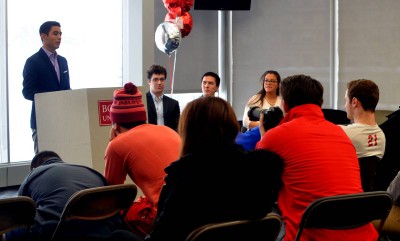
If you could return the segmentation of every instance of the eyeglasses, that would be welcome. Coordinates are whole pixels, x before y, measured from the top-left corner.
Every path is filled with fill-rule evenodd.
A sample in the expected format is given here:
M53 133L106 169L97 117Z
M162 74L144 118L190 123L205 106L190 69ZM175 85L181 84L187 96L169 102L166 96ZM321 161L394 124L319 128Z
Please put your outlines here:
M161 81L162 82L166 81L165 80L165 78L152 78L151 80L155 82Z
M262 82L266 83L270 83L273 84L279 82L275 80L265 80Z

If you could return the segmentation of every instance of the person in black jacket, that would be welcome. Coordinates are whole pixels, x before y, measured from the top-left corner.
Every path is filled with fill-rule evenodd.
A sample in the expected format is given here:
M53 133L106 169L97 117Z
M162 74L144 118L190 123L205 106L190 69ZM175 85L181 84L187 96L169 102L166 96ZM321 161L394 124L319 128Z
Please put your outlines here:
M273 194L277 191L280 181L280 176L282 169L282 161L276 154L263 150L246 152L234 142L236 136L239 131L239 127L233 108L224 100L217 97L202 97L188 103L182 113L178 129L182 142L181 158L166 168L165 184L161 192L156 219L152 231L146 241L159 241L169 240L184 241L191 231L198 227L209 223L245 219L253 219L265 217L271 211L272 205L275 200Z
M165 95L164 94L165 83L167 76L166 70L163 66L157 65L151 65L147 71L147 76L148 82L150 89L146 95L147 105L148 123L153 124L160 125L164 125L169 127L175 130L177 130L178 123L180 115L180 109L178 101L175 100Z
M379 126L384 133L386 138L386 143L384 156L382 158L378 163L376 174L374 182L374 190L386 190L391 182L396 176L400 169L400 123L400 109L399 109L387 116L389 118Z

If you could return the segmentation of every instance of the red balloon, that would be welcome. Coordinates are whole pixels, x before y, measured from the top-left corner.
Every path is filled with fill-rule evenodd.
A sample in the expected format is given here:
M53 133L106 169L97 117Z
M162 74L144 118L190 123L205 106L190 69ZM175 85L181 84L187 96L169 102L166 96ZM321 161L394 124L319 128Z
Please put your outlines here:
M172 22L175 23L179 20L179 16L178 15L174 13L168 12L164 19L164 21ZM178 27L179 29L179 26Z
M191 10L190 9L194 4L194 0L181 0L181 8L183 12L187 12Z
M181 29L181 32L182 38L187 36L191 32L193 24L193 21L191 16L189 12L184 12L180 18L182 18L183 22L183 29Z
M189 12L184 12L182 16L177 17L176 15L172 13L168 13L165 17L164 21L168 22L172 22L176 24L180 30L182 39L183 38L187 36L188 36L192 29L193 23L192 17L191 16Z
M163 0L164 5L168 11L168 12L164 20L165 21L173 22L177 25L181 32L181 37L183 38L187 36L188 36L192 29L193 23L192 17L189 13L190 9L193 5L194 4L194 0Z
M181 5L181 1L183 0L163 0L164 5L165 7L168 11L170 13L177 14L175 15L180 16L182 12Z

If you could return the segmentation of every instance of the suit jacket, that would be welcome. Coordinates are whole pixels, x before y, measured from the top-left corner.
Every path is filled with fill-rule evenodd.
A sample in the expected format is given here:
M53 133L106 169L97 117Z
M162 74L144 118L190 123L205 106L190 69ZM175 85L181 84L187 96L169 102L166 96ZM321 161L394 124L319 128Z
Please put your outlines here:
M34 97L36 93L50 92L55 91L66 90L70 89L70 84L67 60L63 57L59 55L56 56L58 61L60 72L60 82L58 79L57 74L54 67L46 53L41 47L40 50L36 53L27 59L23 71L23 88L22 93L25 98L32 101L31 123L30 124L32 129L36 129L36 119Z
M177 130L180 114L180 109L178 101L175 100L165 95L164 95L162 100L163 102L164 125L169 127L175 130ZM147 103L148 123L153 124L157 124L157 114L156 109L154 103L154 101L150 92L146 92Z
M385 152L383 157L378 163L374 183L374 190L381 190L385 191L396 176L400 170L400 164L398 160L400 160L400 148L399 150L400 142L400 109L399 109L387 116L388 119L386 121L379 125L385 135L386 140L385 147Z

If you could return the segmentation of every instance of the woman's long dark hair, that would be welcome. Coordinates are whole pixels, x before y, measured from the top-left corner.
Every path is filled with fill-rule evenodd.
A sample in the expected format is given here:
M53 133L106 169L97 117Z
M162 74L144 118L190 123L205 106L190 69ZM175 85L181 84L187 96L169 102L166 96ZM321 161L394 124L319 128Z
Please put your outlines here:
M191 153L195 153L219 146L226 143L233 143L239 131L239 125L234 111L228 102L218 97L202 97L192 101L187 104L182 113L180 119L178 129L179 134L182 140L181 156Z

